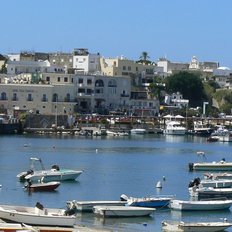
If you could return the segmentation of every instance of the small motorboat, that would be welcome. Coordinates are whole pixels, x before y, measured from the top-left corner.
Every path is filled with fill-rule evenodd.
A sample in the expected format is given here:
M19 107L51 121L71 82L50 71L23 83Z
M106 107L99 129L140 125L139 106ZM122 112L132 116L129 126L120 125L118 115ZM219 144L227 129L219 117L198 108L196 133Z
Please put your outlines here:
M232 187L232 178L231 180L227 179L205 179L195 178L194 180L190 181L189 186L187 187L191 188L196 186L201 187L199 186L203 187L207 187L220 188L228 188Z
M212 210L223 210L228 209L230 208L232 204L232 200L204 200L206 201L194 200L187 201L181 200L171 200L169 206L171 209L184 211L186 210L190 211L201 210L207 211Z
M93 212L98 215L100 216L107 217L135 217L148 216L152 214L157 209L151 208L140 207L126 206L94 206L93 208Z
M80 201L72 200L74 201L69 201L67 202L67 206L68 210L80 211L85 212L93 212L93 207L96 206L126 206L124 205L128 202L124 201L91 201Z
M30 179L27 184L23 187L28 191L53 191L57 189L60 185L60 182L53 181L49 182L45 182L31 183Z
M43 177L43 182L58 181L74 180L84 172L81 170L73 170L69 169L61 168L57 165L52 165L51 169L45 169L42 161L40 158L32 157L30 159L30 168L28 171L24 171L18 174L17 177L20 181L25 181L30 179L33 182L37 182L41 180ZM40 168L36 168L39 164Z
M217 162L210 162L194 163L189 163L189 170L192 171L203 171L207 170L212 171L232 171L232 162L226 162L224 158L221 161Z
M122 200L124 198L126 201L127 199L127 205L131 206L144 207L154 208L159 207L167 207L171 199L173 199L173 196L153 196L137 198L138 197L128 197L124 194L122 194L121 197Z
M4 205L0 205L0 218L4 220L9 221L20 223L30 223L30 225L49 226L50 226L73 227L76 221L76 219L75 215L71 215L67 214L66 210L61 209L49 208L45 208L41 203L37 202L35 207L24 206Z
M190 222L176 221L172 221L164 220L166 221L162 221L162 231L182 232L214 232L223 231L228 228L232 226L232 223L226 222L228 221L209 222Z
M190 188L189 187L189 192L191 197L197 197L199 201L201 199L214 198L223 198L232 199L232 188L223 188L201 187L196 187L198 186Z
M216 180L225 179L223 180L227 179L232 180L232 173L222 172L224 173L204 173L204 178L207 179Z

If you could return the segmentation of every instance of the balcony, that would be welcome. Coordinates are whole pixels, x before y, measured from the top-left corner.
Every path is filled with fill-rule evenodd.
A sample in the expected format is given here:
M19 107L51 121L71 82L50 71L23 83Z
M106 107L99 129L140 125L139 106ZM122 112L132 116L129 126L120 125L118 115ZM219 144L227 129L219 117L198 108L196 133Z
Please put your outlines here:
M128 94L124 94L126 93L119 95L122 97L130 97L130 95Z

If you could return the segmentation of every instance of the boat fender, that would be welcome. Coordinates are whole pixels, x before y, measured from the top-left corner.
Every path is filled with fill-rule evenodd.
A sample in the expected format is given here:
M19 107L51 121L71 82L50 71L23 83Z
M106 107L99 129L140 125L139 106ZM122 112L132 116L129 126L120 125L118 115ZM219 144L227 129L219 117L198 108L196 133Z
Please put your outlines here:
M189 170L192 171L193 171L193 169L194 163L189 163Z

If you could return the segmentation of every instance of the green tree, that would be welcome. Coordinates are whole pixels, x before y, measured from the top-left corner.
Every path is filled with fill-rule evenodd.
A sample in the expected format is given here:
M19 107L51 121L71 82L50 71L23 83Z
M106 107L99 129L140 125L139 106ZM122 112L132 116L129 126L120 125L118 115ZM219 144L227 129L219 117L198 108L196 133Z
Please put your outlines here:
M190 73L190 72L183 71L172 75L167 78L166 81L166 86L167 90L170 94L174 92L179 92L184 95L182 97L189 100L189 106L195 107L197 106L201 106L203 101L204 101L208 100L204 90L204 87L200 77L199 74Z
M140 57L140 60L137 61L137 63L151 64L152 62L148 59L150 58L148 54L148 52L144 51L143 51Z

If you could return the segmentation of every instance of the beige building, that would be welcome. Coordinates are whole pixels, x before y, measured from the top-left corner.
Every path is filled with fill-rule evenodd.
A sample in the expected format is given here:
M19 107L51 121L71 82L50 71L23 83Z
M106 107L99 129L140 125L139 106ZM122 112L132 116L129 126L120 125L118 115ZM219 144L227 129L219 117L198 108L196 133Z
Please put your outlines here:
M98 112L103 113L107 110L114 109L128 109L130 106L130 97L131 85L130 78L126 77L113 78L106 76L84 75L77 75L54 73L42 73L35 76L35 74L20 74L17 78L18 81L21 76L24 81L26 77L26 81L22 83L22 81L12 82L12 78L3 76L0 83L0 108L7 109L11 114L11 111L15 110L45 114L73 114L74 112L85 113L89 113Z
M104 75L118 77L131 77L132 79L132 85L139 86L137 85L146 87L153 81L155 70L156 72L156 65L152 64L148 65L140 63L138 63L132 60L129 60L123 57L119 57L121 58L101 58L100 61L101 69L101 73Z

